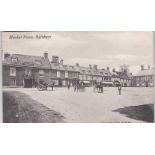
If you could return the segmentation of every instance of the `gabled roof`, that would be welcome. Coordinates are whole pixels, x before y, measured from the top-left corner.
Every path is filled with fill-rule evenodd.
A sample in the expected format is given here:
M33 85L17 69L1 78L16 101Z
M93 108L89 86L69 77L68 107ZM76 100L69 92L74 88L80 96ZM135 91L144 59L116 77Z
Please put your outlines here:
M138 72L135 76L143 76L154 75L154 69L149 69L151 70L148 69L144 69L146 70L142 70Z
M50 65L49 60L44 58L45 57L39 56L35 56L25 55L17 54L13 54L3 60L3 64L5 65L22 66L27 66L32 67L43 68L50 69ZM17 58L17 62L12 62L12 59L16 58Z

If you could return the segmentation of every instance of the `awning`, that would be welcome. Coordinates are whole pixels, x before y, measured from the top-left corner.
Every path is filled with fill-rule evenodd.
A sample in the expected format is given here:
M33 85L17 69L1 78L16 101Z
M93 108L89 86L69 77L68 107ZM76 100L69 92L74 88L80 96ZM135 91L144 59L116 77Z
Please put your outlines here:
M87 84L91 84L90 83L89 81L83 81L83 83Z
M104 84L113 84L113 82L101 82Z

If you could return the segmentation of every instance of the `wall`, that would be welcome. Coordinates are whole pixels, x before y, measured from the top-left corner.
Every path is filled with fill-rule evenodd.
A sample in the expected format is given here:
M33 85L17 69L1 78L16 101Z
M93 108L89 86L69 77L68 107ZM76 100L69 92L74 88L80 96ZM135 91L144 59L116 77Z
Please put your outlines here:
M25 69L21 67L17 67L19 68L16 68L16 86L23 86L24 75L25 73Z
M2 72L3 76L2 79L3 77L3 86L9 86L10 84L10 67L8 66L3 66L3 74Z

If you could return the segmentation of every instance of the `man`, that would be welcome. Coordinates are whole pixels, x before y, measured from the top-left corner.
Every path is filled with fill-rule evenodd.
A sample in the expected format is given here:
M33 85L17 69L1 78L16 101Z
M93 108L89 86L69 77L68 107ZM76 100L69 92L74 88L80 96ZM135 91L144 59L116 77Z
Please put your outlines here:
M67 86L69 91L70 87L70 82L69 81Z
M51 86L52 90L52 92L55 84L55 83L53 80Z
M121 88L122 90L121 83L118 87L119 95L121 95Z

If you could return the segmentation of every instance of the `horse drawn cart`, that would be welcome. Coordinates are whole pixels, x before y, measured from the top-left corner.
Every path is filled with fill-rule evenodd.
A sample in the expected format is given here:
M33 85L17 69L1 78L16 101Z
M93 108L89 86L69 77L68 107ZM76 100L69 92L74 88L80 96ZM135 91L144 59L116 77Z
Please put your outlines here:
M40 91L44 91L48 90L48 87L51 87L52 88L52 92L54 87L54 81L52 84L48 84L43 81L40 81L38 85L37 84L37 89Z

